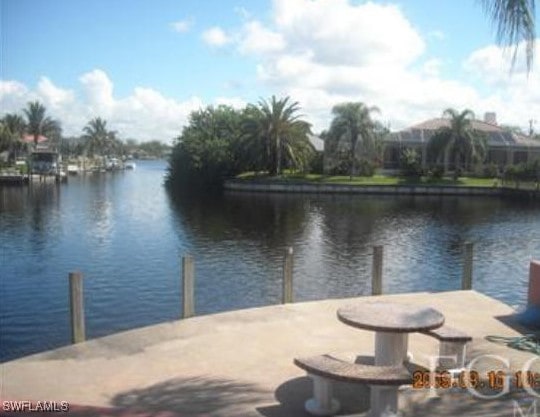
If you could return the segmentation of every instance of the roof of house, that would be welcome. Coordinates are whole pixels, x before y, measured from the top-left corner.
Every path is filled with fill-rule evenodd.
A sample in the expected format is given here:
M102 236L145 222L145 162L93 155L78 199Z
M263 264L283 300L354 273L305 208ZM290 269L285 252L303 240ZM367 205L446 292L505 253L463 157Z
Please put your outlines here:
M510 146L517 147L536 147L540 148L540 142L524 135L509 131L498 125L489 123L479 120L472 120L472 127L486 134L488 139L488 145L492 147L506 147ZM450 126L450 120L445 118L433 118L398 132L393 132L390 136L389 142L399 142L405 144L421 144L427 142L437 129Z
M316 151L324 151L324 141L318 136L314 135L310 135L309 138L309 140L314 147Z
M34 135L27 134L22 137L21 140L26 143L34 143ZM37 142L40 143L44 142L48 140L48 138L42 135L39 135L38 138Z

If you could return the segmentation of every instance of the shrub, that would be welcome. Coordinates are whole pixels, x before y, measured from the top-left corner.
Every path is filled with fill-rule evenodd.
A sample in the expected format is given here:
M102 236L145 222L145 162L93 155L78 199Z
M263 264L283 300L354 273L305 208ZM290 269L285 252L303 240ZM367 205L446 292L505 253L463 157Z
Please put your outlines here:
M444 167L440 165L435 165L431 167L428 172L428 176L433 179L437 179L438 180L443 178L444 174Z
M308 169L310 173L319 174L323 174L324 166L323 162L324 156L323 152L317 152L314 156L310 161Z
M420 158L416 150L412 149L405 149L402 154L401 159L401 171L403 176L410 177L419 177L423 174L420 159Z
M499 168L497 164L493 162L483 166L482 171L482 176L485 178L495 178L499 176Z
M504 180L509 181L513 181L517 182L524 181L534 181L536 182L540 180L540 161L537 160L532 163L521 163L514 165L510 165L505 168L504 175Z
M359 163L359 169L358 173L360 176L371 177L375 174L376 166L376 164L372 161L368 159L364 158L362 158Z
M330 175L348 175L350 171L350 165L347 159L339 159L337 164L333 166L330 170Z

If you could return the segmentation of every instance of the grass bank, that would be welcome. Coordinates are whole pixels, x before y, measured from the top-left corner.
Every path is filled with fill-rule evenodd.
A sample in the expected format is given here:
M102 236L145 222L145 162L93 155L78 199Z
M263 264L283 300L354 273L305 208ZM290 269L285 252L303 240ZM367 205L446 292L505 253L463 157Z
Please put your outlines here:
M263 173L248 172L237 175L236 179L241 180L267 183L276 182L282 183L284 182L294 184L294 183L303 184L307 183L322 184L361 185L422 185L445 186L484 187L492 187L501 185L498 179L491 178L461 177L457 179L449 177L438 178L428 177L413 178L398 176L375 175L371 177L366 177L356 176L351 178L348 176L330 176L315 174L285 173L279 176L272 176Z

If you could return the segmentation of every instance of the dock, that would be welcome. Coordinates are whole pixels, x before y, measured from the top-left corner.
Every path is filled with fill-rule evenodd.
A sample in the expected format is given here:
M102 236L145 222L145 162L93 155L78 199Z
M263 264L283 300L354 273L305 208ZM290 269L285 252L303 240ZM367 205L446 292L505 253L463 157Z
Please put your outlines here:
M311 382L304 372L293 364L293 358L325 353L344 355L373 354L374 332L354 329L338 321L335 314L339 307L351 302L388 301L435 307L445 315L446 323L470 334L474 338L467 351L468 359L488 354L501 356L509 361L511 373L520 369L535 355L486 340L487 335L514 337L521 336L525 330L515 323L515 311L504 303L472 290L435 293L427 292L291 303L188 318L128 331L41 353L0 364L0 400L67 401L74 415L119 416L262 417L308 416L302 405L311 395ZM512 416L517 403L524 415L537 398L519 391L491 400L476 398L464 389L439 390L440 396L435 400L424 391L410 388L404 388L400 396L400 409L403 416ZM367 388L338 382L335 392L342 402L342 414L363 413L369 408ZM416 333L409 338L409 349L414 355L415 362L427 365L429 355L437 355L438 345L435 339ZM481 372L488 372L496 364L485 364ZM533 364L535 372L540 372L540 359Z
M25 174L21 174L18 172L13 172L5 171L0 173L0 184L21 184L28 183L29 179L29 176Z

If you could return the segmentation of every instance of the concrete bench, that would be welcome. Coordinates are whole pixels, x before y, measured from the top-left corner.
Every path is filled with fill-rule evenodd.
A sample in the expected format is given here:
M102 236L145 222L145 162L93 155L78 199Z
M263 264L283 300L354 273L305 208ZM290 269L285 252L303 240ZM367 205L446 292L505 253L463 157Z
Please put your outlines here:
M379 399L379 404L371 404L371 411L390 409L397 412L397 398L399 385L412 384L412 376L405 366L378 366L347 362L329 355L320 355L311 357L294 359L295 365L305 370L313 380L314 397L306 401L305 408L309 413L320 416L330 416L336 414L341 404L333 397L332 386L332 381L365 384L382 387Z
M468 342L472 341L472 337L461 331L450 326L445 325L436 329L422 332L424 334L435 338L440 341L439 350L439 367L449 370L453 368L461 370L465 366L466 346Z

